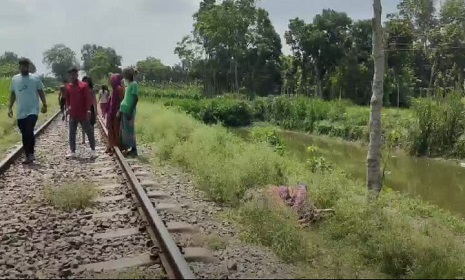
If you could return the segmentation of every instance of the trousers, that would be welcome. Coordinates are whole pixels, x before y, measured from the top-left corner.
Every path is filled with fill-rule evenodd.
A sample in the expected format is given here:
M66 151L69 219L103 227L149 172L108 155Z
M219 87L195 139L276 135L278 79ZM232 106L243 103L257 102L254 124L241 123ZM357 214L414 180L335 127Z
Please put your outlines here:
M76 138L77 128L78 124L80 124L82 129L86 135L87 135L90 146L92 150L95 150L95 142L94 129L89 120L78 120L71 118L69 120L69 144L71 152L75 153L76 147Z
M35 142L34 130L38 117L37 115L30 115L25 118L17 120L18 127L20 130L22 137L22 142L26 157L30 157L29 156L34 154Z

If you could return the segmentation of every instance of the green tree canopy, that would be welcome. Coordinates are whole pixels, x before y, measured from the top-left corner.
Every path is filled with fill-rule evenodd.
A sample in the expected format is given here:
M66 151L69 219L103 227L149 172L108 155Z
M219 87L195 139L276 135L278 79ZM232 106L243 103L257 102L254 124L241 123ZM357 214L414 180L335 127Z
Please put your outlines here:
M104 77L109 73L113 73L120 72L120 69L122 57L118 55L114 49L109 47L103 47L98 45L92 44L85 44L81 50L81 57L83 64L82 68L87 74L92 76L95 79L100 79Z
M43 53L43 63L47 65L47 67L51 70L55 77L61 80L67 80L68 76L68 70L73 66L78 65L77 58L76 60L75 52L71 49L63 44L58 44Z

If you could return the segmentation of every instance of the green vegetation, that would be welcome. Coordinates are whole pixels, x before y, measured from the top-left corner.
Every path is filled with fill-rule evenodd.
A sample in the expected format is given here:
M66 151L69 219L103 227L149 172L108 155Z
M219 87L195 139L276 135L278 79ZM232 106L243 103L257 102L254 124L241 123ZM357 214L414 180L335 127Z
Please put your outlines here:
M0 106L0 155L2 155L13 145L21 141L21 136L17 127L16 120L15 118L11 119L7 117L7 106ZM59 108L58 102L56 94L48 94L46 95L48 106L49 106L47 114L40 114L36 128L37 128L50 118L54 114L56 113ZM3 99L9 100L9 89L7 95L8 97ZM0 85L4 80L5 79L0 79Z
M285 147L283 142L278 135L278 130L270 127L255 126L251 130L251 140L261 143L265 143L271 146L278 153L282 155L284 153L284 149Z
M85 44L81 49L81 56L83 63L83 70L89 75L96 81L101 79L105 77L110 73L115 73L120 71L119 67L121 64L122 57L118 55L114 49L109 47L104 47L93 44ZM74 52L72 56L74 57Z
M252 141L246 142L221 126L246 126L256 122L266 122L287 129L298 130L356 141L368 141L369 108L356 106L369 104L374 71L372 54L373 28L370 20L353 20L345 13L325 9L308 23L298 18L290 20L284 38L292 53L289 57L282 54L282 43L266 11L253 0L202 0L195 15L192 35L183 37L174 50L181 60L180 65L164 66L158 58L149 57L137 63L140 72L137 79L142 82L141 96L150 101L161 100L172 109L163 108L159 105L140 102L136 128L140 140L155 145L157 157L178 164L193 174L199 187L211 200L232 207L231 218L241 226L244 238L252 242L269 246L286 261L298 263L306 277L333 277L459 278L465 276L465 222L444 211L415 199L411 199L386 189L374 204L367 203L362 182L352 180L343 172L316 155L313 147L309 148L307 162L298 161L284 152L283 143L276 132L267 128L253 128L251 135ZM428 156L465 157L465 109L462 100L464 90L465 62L463 53L465 10L465 1L444 0L438 12L433 0L420 1L399 0L398 11L386 17L385 34L374 33L385 37L384 105L406 109L384 108L382 119L382 136L389 149L400 147L415 155ZM294 212L274 206L261 191L266 185L293 184L304 182L309 185L310 199L317 208L331 208L336 212L320 223L304 229L297 225ZM122 58L111 48L87 44L81 49L83 70L95 80L106 80L109 72L118 72ZM64 79L68 68L77 62L75 52L59 43L44 53L44 61L57 78ZM49 199L64 208L83 207L90 199L85 191L82 198L69 200L76 190L64 190L62 195L51 189L46 192ZM17 56L9 52L0 57L0 75L10 76ZM11 141L14 124L0 122L0 141ZM379 154L373 151L373 167L368 174L377 175ZM176 83L190 83L191 88L179 88ZM163 84L154 88L153 83Z
M75 209L84 209L92 205L94 199L98 196L98 191L96 187L92 184L87 182L79 181L69 181L58 187L48 187L44 190L44 194L47 201L57 208L66 211L71 211Z
M9 99L11 90L11 79L1 78L0 79L0 106L8 106Z
M195 100L185 99L178 99L167 101L164 105L171 106L177 106L188 112L205 123L210 124L222 123L227 126L246 126L251 124L254 116L252 107L247 101L232 99L224 97L218 97L220 98Z
M2 55L0 57L0 78L8 77L12 77L14 75L18 73L18 65L19 57L16 53L7 51ZM36 73L36 68L34 64L32 64L30 68L30 72L32 73Z
M311 169L308 164L302 163L285 154L279 154L274 146L264 142L260 132L256 142L245 142L219 125L208 126L181 112L171 109L164 109L158 105L141 102L136 127L139 138L144 142L155 144L157 157L178 164L193 174L199 187L214 201L232 206L231 217L240 224L246 240L271 247L285 261L301 263L306 276L333 277L402 277L425 278L464 277L465 251L462 237L465 232L465 222L438 208L393 192L387 188L376 205L366 205L364 183L353 180L337 169ZM294 213L269 204L259 190L269 184L293 184L304 181L309 185L310 199L319 208L332 208L336 213L319 224L307 229L298 228ZM249 200L243 196L248 192L257 193ZM313 156L310 150L309 160Z
M195 86L179 85L164 85L154 84L146 82L140 82L140 91L139 95L144 98L150 100L155 100L164 98L169 99L193 99L197 100L202 98L203 96L199 87Z
M220 123L226 126L246 126L256 122L267 122L285 129L296 130L339 138L346 140L368 142L369 138L368 128L369 116L369 108L355 105L348 101L324 101L316 98L280 96L263 98L259 97L251 101L229 95L211 99L171 98L172 94L166 96L160 93L156 96L161 98L166 106L177 107L208 124ZM421 98L412 100L412 109L397 109L387 108L383 109L383 136L392 148L399 147L413 155L436 157L452 157L461 158L465 157L465 103L460 101L461 95L455 92L441 99ZM179 95L184 96L181 91Z
M175 51L181 60L181 65L192 78L200 81L207 96L229 92L249 92L259 95L278 93L293 94L318 97L328 100L343 98L360 105L369 105L374 68L372 54L372 40L373 33L371 19L354 20L346 13L325 8L309 22L297 18L291 19L284 34L285 42L292 51L291 55L282 55L281 43L267 12L260 8L251 0L230 0L224 1L202 0L194 17L192 34L181 39ZM463 1L445 0L438 10L434 0L419 1L400 0L394 13L387 15L384 23L386 42L386 67L384 83L384 105L408 107L412 98L436 95L441 96L455 90L464 90L463 80L465 65L462 50L465 37L461 23L465 21L465 5Z

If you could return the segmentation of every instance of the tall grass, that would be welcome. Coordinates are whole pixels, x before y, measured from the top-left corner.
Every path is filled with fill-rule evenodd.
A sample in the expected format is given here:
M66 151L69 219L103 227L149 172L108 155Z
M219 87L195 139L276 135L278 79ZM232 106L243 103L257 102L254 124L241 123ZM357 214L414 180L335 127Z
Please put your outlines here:
M76 209L81 210L91 206L98 194L98 189L91 183L77 180L79 181L72 181L66 182L62 185L57 187L53 187L49 186L44 189L44 194L46 201L52 205L57 208L68 212Z
M10 94L11 83L11 79L1 78L0 79L0 107L3 106L7 106Z
M248 125L254 121L265 121L286 129L297 130L336 137L352 141L358 140L363 141L368 141L369 108L354 105L347 101L326 101L312 98L279 96L275 97L256 98L252 102L241 98L221 97L210 99L193 100L184 98L180 98L164 100L164 105L172 107L178 107L206 123L221 123L228 126ZM397 131L404 136L408 135L408 128L414 121L414 115L411 110L383 109L383 134L388 135L393 131ZM406 145L406 141L398 143Z
M441 100L436 101L428 99L415 100L413 108L416 115L416 122L412 125L410 137L410 151L414 154L418 155L439 156L444 155L464 158L465 154L465 104L461 101L461 97L458 93L453 93Z
M180 108L207 124L220 123L226 126L246 126L255 121L271 123L285 129L296 130L339 138L346 140L367 142L369 138L368 128L369 116L369 108L354 105L347 101L325 101L313 98L280 96L274 97L257 98L252 101L246 99L228 95L211 99L163 98L165 106ZM387 139L394 134L396 139L390 145L401 148L417 156L435 156L465 158L465 104L461 100L461 95L457 93L452 93L443 99L439 100L425 98L412 100L412 109L400 109L384 108L382 112L383 130L383 138Z
M202 93L200 88L196 86L187 86L167 85L161 86L163 85L145 85L142 82L140 89L140 96L149 99L175 98L186 99L193 99L197 100L202 98Z
M208 126L181 112L165 109L158 105L141 102L136 127L138 136L142 141L155 145L157 156L181 166L193 174L200 189L204 190L208 197L217 202L233 206L232 217L243 228L243 237L250 241L268 246L286 261L299 263L306 268L305 276L320 277L405 277L428 278L463 277L465 266L465 249L463 243L465 222L446 212L415 199L408 198L388 190L383 193L377 205L366 205L364 183L350 179L337 169L311 173L308 166L285 155L280 155L269 143L257 142L245 142L218 125ZM318 208L333 208L336 213L311 229L302 229L296 225L294 213L278 207L266 200L260 190L268 184L294 184L298 182L307 182L311 199ZM245 200L244 194L252 192L251 199Z

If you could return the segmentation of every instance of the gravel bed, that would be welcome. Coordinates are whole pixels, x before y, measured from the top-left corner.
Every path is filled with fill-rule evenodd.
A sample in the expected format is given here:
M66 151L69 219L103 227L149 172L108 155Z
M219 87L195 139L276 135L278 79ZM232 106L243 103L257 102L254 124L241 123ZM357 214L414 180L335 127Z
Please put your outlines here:
M111 230L126 229L133 228L137 228L141 225L142 221L137 212L132 212L128 214L118 214L110 218L96 218L92 221L90 221L86 224L86 228L91 228L96 233L100 233Z
M108 202L109 201L101 202L100 202L94 206L95 211L94 212L94 213L105 212L112 212L117 211L123 209L130 209L135 206L135 202L131 201L132 198L125 198L124 200Z
M188 234L173 234L174 239L181 244L193 247L208 247L219 260L215 263L189 263L197 278L212 279L241 279L260 278L287 279L294 278L297 270L294 266L284 263L267 248L248 244L239 239L239 232L229 223L218 218L225 209L206 199L201 191L197 190L189 175L178 168L172 166L164 165L152 168L153 176L143 180L152 180L160 184L160 188L149 187L148 190L164 192L171 196L166 199L152 199L156 202L169 203L177 203L182 209L182 213L172 213L165 210L159 213L166 221L181 221L193 224L200 228L200 233L192 235ZM141 147L142 154L153 155L149 147ZM148 165L138 162L130 165L143 165L142 170L149 171Z
M98 157L94 161L89 158L89 147L79 144L82 135L79 129L77 136L77 153L80 159L66 160L65 156L68 151L67 134L67 125L57 119L37 141L36 153L37 161L34 166L24 166L20 164L21 159L14 163L0 178L0 278L98 278L105 274L88 272L74 274L74 269L84 264L111 260L149 252L147 245L147 234L141 233L124 237L105 239L99 239L92 237L97 233L140 226L141 222L136 212L105 218L93 218L92 214L109 211L125 210L133 208L132 198L128 197L121 201L98 203L91 208L79 211L65 212L55 208L47 202L44 193L45 187L58 188L69 182L85 181L93 182L97 187L126 181L120 176L113 178L104 178L95 176L115 172L122 173L113 159L103 153L104 149L100 132L96 130L97 148ZM122 186L99 194L103 196L123 195L128 191ZM153 273L152 276L161 276L160 267L157 265L143 270L144 273Z
M113 189L101 190L100 193L103 196L113 196L126 195L128 192L129 191L127 186L122 186Z

